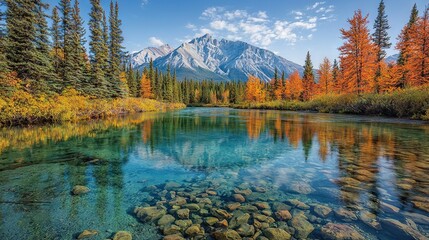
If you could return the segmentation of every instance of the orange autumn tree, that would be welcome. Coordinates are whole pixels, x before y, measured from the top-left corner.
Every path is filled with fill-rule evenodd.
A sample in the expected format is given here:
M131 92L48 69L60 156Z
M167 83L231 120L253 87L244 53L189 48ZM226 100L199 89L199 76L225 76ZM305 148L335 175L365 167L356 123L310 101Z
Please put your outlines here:
M374 79L376 66L377 50L375 45L371 40L370 33L367 26L368 22L368 14L363 18L361 10L357 10L354 15L353 18L349 19L350 29L346 30L341 28L342 39L345 39L344 45L339 48L341 65L343 72L343 78L347 85L347 92L360 94L366 92L373 92L376 88Z
M400 87L405 88L403 87L411 86L415 85L417 77L415 69L413 69L414 65L410 60L413 53L414 43L413 45L414 39L411 37L416 36L415 32L417 31L416 27L416 23L418 18L418 11L415 3L411 12L410 18L407 24L403 28L398 38L398 41L396 47L399 51L399 55L398 62L402 75L400 81Z
M385 61L381 61L379 67L380 65L379 80L380 78L379 84L379 88L380 92L392 92L398 88L400 82L401 74L400 68L397 64L393 62L387 63Z
M318 82L319 89L319 93L321 94L325 94L332 93L334 89L333 77L331 64L328 58L324 58L323 62L320 64L318 72L319 76L319 84Z
M415 78L411 85L414 86L418 86L426 84L429 84L429 5L425 10L423 16L418 18L415 24L415 27L411 28L409 33L412 47L411 48L412 51L409 59L410 67L410 71L412 71Z
M141 97L144 98L152 98L153 94L152 93L151 81L148 77L147 74L144 73L142 76L141 81L141 89L140 87Z
M302 80L298 71L294 71L289 77L287 82L286 80L285 94L289 99L294 100L299 100L301 97L304 90L303 84Z
M255 77L256 76L249 75L248 80L246 84L246 100L248 101L257 102L261 102L265 100L265 94L264 85L259 78Z

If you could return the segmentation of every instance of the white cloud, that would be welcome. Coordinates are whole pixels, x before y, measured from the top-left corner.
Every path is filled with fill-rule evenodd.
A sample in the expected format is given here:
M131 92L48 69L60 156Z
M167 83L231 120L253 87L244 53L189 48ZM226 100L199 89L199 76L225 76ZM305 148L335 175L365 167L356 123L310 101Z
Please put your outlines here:
M192 30L196 30L197 29L196 25L189 23L185 26L185 27Z
M186 25L187 28L192 30L194 37L203 35L207 33L233 40L240 40L247 41L258 46L263 47L270 45L273 41L282 40L287 42L292 45L298 41L312 39L313 32L317 31L317 25L321 22L333 20L334 16L330 13L328 17L326 13L334 11L334 5L327 6L324 2L316 2L305 11L297 10L291 11L291 16L282 19L270 18L268 13L264 11L260 11L252 12L240 9L232 10L228 10L222 7L211 7L204 10L200 17L206 23L199 26L191 24Z
M141 7L143 7L149 3L149 0L141 0Z
M150 37L149 40L151 45L158 47L164 45L163 41L155 37Z
M317 2L312 5L313 6L307 7L307 10L312 10L317 8L317 7L325 4L325 2Z
M313 23L317 22L318 18L316 17L311 17L308 21L309 23Z

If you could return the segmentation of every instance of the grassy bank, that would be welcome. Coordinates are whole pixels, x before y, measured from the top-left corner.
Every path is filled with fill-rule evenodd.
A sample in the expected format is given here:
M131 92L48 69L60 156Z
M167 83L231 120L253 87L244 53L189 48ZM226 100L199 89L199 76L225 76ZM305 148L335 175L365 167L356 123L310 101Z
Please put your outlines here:
M171 109L178 109L186 107L181 103L165 103L154 100L137 98L111 99L95 99L79 95L73 89L60 95L49 97L31 95L24 91L18 91L8 96L0 96L0 126L24 125L33 124L59 122L63 122L84 120L101 118L141 112L148 112L163 111Z
M429 87L423 88L401 90L386 94L365 94L360 96L349 94L332 94L318 97L310 101L305 102L295 101L276 101L257 103L245 103L233 106L237 108L248 109L262 109L285 110L290 110L295 111L299 110L320 112L325 113L339 113L365 115L370 115L394 117L416 119L429 120Z

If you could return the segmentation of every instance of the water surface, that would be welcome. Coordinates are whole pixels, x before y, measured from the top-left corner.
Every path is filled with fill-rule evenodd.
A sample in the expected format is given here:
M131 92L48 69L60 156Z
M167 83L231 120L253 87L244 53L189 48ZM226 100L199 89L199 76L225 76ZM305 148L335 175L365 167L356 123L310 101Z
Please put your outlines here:
M320 239L320 228L329 222L349 224L368 239L386 239L409 238L404 231L382 223L387 220L396 220L425 237L429 237L429 126L421 122L369 117L291 112L200 108L189 108L181 111L165 113L152 113L85 123L0 130L0 239L72 239L85 229L96 229L100 233L95 239L106 239L119 230L129 230L136 239L162 239L161 231L153 224L140 222L132 211L137 206L153 206L161 197L147 190L151 185L162 191L166 181L178 182L177 191L185 190L194 191L211 189L217 192L215 199L219 205L233 202L232 196L235 192L248 189L254 190L243 205L261 201L269 203L274 218L274 205L278 203L290 204L291 199L297 200L308 205L311 209L303 209L292 206L292 216L304 212L315 229L307 238ZM87 185L92 192L81 196L72 196L70 192L74 185ZM327 206L334 211L323 218L313 212L316 205ZM356 215L356 219L347 219L333 212L344 209ZM368 212L372 214L371 225L360 216ZM266 192L258 193L254 188L263 188Z

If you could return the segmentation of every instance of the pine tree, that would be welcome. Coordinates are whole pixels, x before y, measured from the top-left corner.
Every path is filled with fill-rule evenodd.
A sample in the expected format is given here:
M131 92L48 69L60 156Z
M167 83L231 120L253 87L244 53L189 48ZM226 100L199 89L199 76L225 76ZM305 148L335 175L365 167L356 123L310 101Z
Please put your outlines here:
M131 97L137 97L138 95L136 90L141 88L137 88L136 83L137 83L136 78L137 80L136 75L133 70L131 64L131 62L128 67L127 74L127 81L129 89L129 93Z
M386 55L385 49L391 48L390 38L387 31L390 29L388 22L387 16L385 12L385 7L384 2L385 1L381 0L379 4L378 10L378 14L374 24L374 32L372 35L373 40L377 47L377 69L375 77L375 92L379 92L379 81L381 81L381 63L383 62Z
M336 59L334 59L332 67L332 75L333 89L335 92L339 92L339 81L340 69L338 65L338 63Z
M378 47L377 61L380 62L385 58L386 54L385 49L387 49L391 47L390 38L387 32L390 28L385 10L385 5L383 0L381 0L379 4L378 10L378 14L374 24L374 33L372 34L373 40Z
M309 99L311 98L313 91L314 79L313 66L312 64L310 52L308 50L306 57L304 68L304 72L302 80L303 82L303 90L301 99L305 101L311 100Z
M341 29L342 38L347 41L339 48L340 54L341 66L343 69L343 76L344 80L348 85L348 92L360 94L364 92L373 92L375 89L374 79L375 77L375 73L374 69L376 65L377 56L376 55L376 46L371 40L368 27L367 28L368 20L368 16L362 16L362 12L359 10L354 13L353 18L349 19L350 29L347 30Z
M122 51L123 47L122 46L123 40L121 28L121 21L119 18L119 10L118 3L114 4L112 0L110 3L110 10L109 23L110 27L109 38L109 61L110 65L108 71L109 75L109 79L113 88L114 93L115 92L114 96L120 96L122 95L117 86L120 70Z
M92 5L90 15L89 27L90 31L90 39L89 46L90 44L91 70L91 74L93 89L92 94L99 97L106 97L107 93L107 85L105 77L105 68L107 60L107 54L105 41L103 27L102 28L104 12L100 4L100 0L90 0Z
M2 0L0 2L0 78L4 76L7 71L8 73L8 64L5 51L6 49L6 26L4 21L5 19L5 14L2 9L6 3Z
M422 85L429 84L429 5L425 10L422 17L420 17L416 20L415 26L410 32L410 37L412 53L409 58L410 68L409 70L412 72L412 76L415 77L411 84L413 86L418 86Z
M60 76L60 69L62 62L63 57L63 53L61 44L60 25L60 18L58 12L58 8L54 6L52 13L52 22L51 33L52 39L53 63L54 69L56 73Z
M6 54L11 70L16 72L18 77L22 79L24 84L29 91L37 93L48 92L48 82L55 80L49 49L48 29L44 11L48 6L39 0L34 1L28 0L7 0L7 10L6 14L7 18L7 45Z
M76 80L76 89L84 93L88 91L87 89L90 87L87 82L89 77L87 58L85 46L86 41L85 36L86 32L83 26L84 21L82 19L80 15L80 11L79 4L78 0L75 0L72 11L71 26L72 50L70 54L72 57L71 59L73 63L73 72L75 76Z
M75 73L76 68L73 55L74 51L73 47L72 24L72 13L71 0L61 0L59 6L60 11L62 16L61 19L61 36L62 46L64 57L62 64L61 71L60 75L64 83L64 87L71 87L76 88L77 84L77 79Z

